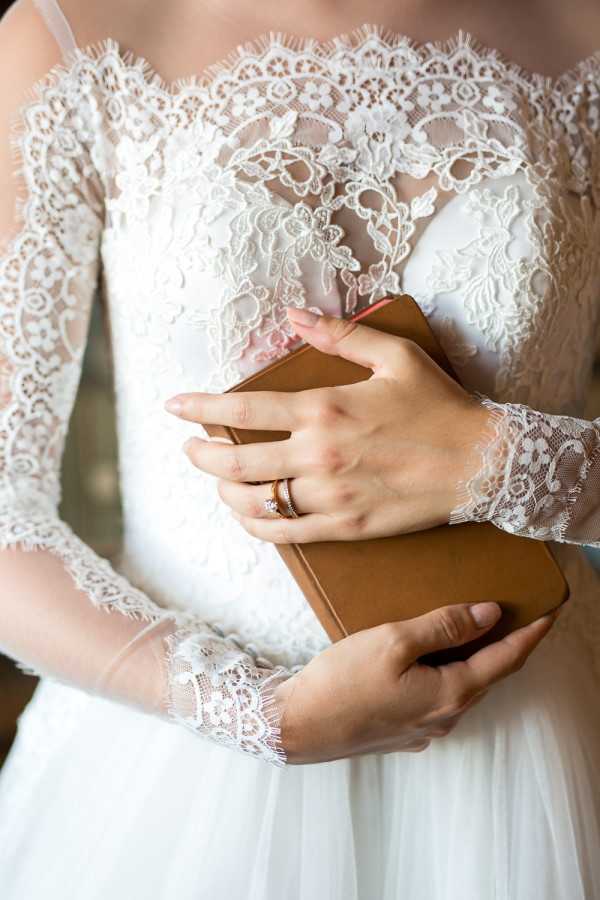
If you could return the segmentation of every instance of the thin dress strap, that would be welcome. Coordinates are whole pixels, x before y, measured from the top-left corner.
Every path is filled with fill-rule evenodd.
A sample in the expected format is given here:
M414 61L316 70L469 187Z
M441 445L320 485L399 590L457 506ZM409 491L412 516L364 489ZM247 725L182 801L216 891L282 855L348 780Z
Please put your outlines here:
M62 51L64 56L77 46L76 41L71 28L57 0L33 0L34 5L39 11Z

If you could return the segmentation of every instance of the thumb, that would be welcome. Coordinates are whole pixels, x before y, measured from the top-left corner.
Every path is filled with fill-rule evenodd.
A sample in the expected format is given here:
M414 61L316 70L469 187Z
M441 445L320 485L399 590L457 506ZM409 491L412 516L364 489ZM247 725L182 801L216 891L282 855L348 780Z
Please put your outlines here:
M386 334L372 327L360 324L351 320L324 314L316 314L304 308L285 307L290 322L301 337L322 352L343 357L375 372L385 370L392 372L398 365L398 348L405 340L394 335Z
M498 622L502 614L500 606L495 602L485 602L471 605L467 604L448 605L402 623L408 629L403 636L408 638L411 658L416 659L428 653L464 644L483 634Z

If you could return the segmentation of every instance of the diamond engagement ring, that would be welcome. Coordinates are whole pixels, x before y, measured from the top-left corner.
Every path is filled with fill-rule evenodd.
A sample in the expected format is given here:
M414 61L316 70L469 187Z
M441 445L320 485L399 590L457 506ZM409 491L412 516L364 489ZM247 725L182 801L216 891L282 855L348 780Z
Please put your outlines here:
M298 518L299 514L295 507L291 497L289 484L290 478L276 479L271 482L271 497L263 500L264 509L270 514L288 518ZM281 482L281 492L283 496L284 506L285 511L282 511L282 506L278 491L278 487Z
M270 514L274 514L280 517L285 517L281 511L279 505L279 499L277 489L279 479L276 479L271 482L271 497L264 500L263 503L265 510Z

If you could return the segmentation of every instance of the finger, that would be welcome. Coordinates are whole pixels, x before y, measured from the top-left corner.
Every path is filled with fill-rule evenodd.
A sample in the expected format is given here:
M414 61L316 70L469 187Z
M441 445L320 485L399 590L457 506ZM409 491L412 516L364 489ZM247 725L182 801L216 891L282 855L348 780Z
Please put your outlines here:
M292 443L290 439L281 441L263 442L241 445L229 444L192 437L187 440L183 446L184 451L192 463L198 468L210 474L232 481L265 481L288 476L292 477L297 473L293 464Z
M359 324L350 320L324 314L318 315L306 310L287 306L286 311L291 323L303 339L323 352L343 357L381 374L396 371L403 346L411 342L394 335L388 335L370 326Z
M265 500L272 498L272 482L258 485L251 485L244 482L236 482L220 479L217 483L217 491L221 499L234 511L243 516L254 518L278 518L277 514L268 511L265 506Z
M488 691L487 689L475 694L471 694L461 704L459 712L451 712L445 715L439 715L437 721L444 726L449 726L451 731L459 722L467 710L481 702L487 695Z
M478 693L488 688L493 684L518 670L553 625L557 614L551 613L513 632L502 639L483 648L464 661L453 662L439 668L445 684L450 693L457 688L461 692Z
M207 424L217 424L246 429L291 431L300 429L306 420L303 411L307 404L301 400L301 392L251 391L239 391L237 392L217 394L198 392L177 395L166 402L165 407L168 411L186 420Z
M407 658L410 663L429 653L464 644L478 637L490 629L501 618L501 608L496 602L487 602L472 605L466 604L448 605L425 614L399 623L404 645L407 649Z
M272 514L268 513L264 506L264 500L272 497L272 480L263 484L257 485L220 479L217 484L217 490L222 500L234 510L245 516L257 518L271 518ZM335 488L316 479L302 476L288 479L288 487L294 508L299 514L314 513L332 513L337 511L335 493ZM280 507L285 510L283 486L279 484Z
M302 543L331 540L335 540L335 522L330 516L314 513L303 515L296 519L284 517L279 517L272 519L245 517L234 511L232 515L236 518L249 534L262 540L277 544Z
M234 511L244 516L255 518L279 518L278 513L270 512L265 505L265 501L273 499L272 481L259 485L252 485L242 482L236 482L220 479L217 483L217 491L221 499ZM281 499L278 507L282 508Z

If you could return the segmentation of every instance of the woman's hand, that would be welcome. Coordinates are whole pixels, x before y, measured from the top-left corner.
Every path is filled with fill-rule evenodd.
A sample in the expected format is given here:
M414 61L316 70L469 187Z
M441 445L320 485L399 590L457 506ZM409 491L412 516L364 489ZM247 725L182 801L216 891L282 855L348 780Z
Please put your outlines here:
M177 395L165 408L189 421L291 432L288 440L239 445L193 438L186 442L185 451L194 465L218 478L218 493L249 533L261 539L277 543L364 539L415 531L445 523L457 501L457 483L480 463L474 449L487 423L487 412L412 341L384 334L365 325L330 316L314 316L315 324L300 324L300 310L288 308L289 317L300 336L323 352L342 356L374 371L368 380L354 384L288 393L263 391L223 394L196 393ZM248 484L268 481L289 477L292 499L300 518L282 518L265 510L264 500L270 497L270 484Z
M472 655L468 660L437 667L420 664L416 660L427 653L466 643L486 632L499 619L500 609L496 603L482 603L470 608L467 604L444 607L414 619L382 625L356 633L332 645L315 657L300 671L276 688L275 698L280 710L281 741L289 764L318 763L361 754L424 750L433 738L447 735L468 708L481 699L493 683L520 669L533 649L548 632L558 613L549 614ZM470 609L482 618L478 624Z

